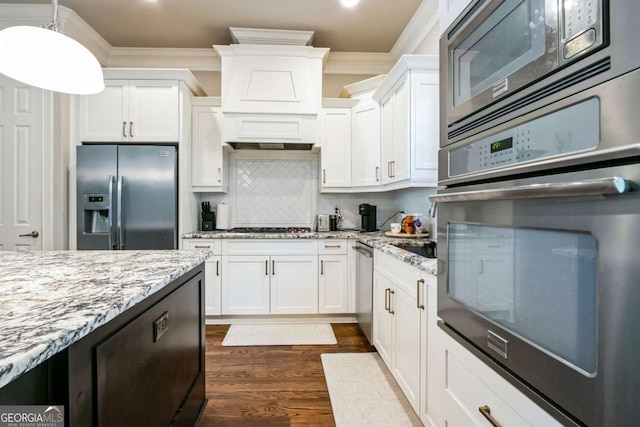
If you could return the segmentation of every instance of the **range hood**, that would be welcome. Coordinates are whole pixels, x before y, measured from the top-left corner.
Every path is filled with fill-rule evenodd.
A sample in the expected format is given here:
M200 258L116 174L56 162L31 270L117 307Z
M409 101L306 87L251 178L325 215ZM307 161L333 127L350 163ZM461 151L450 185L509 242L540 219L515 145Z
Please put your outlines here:
M237 28L231 28L232 37L238 44L213 46L221 59L221 104L223 116L224 141L236 149L311 149L317 138L318 119L322 104L322 72L329 49L309 46L314 32Z

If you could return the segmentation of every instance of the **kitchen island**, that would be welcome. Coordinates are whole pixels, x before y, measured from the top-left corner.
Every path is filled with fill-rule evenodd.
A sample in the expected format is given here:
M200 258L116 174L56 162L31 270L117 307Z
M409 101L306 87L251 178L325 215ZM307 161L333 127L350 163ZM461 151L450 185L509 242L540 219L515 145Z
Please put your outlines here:
M204 262L211 253L207 251L59 251L23 253L0 252L0 404L65 404L67 424L71 426L124 424L129 425L170 425L193 425L204 403Z

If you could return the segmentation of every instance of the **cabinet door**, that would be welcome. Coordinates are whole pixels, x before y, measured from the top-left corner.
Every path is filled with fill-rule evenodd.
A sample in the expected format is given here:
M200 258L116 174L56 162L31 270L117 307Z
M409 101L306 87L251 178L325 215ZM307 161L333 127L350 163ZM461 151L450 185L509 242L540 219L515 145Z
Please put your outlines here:
M319 257L320 267L320 271L318 287L319 301L319 313L348 313L348 280L347 255L324 255Z
M97 94L79 97L79 133L81 142L117 142L128 141L129 84L127 80L105 80L105 90Z
M222 115L221 108L217 107L206 107L198 106L193 108L192 113L192 141L191 164L191 183L193 187L221 187L225 185L225 172L223 168L222 127Z
M393 332L392 315L389 309L390 302L393 285L387 278L374 270L373 322L373 343L381 357L391 370L393 339Z
M412 136L411 137L411 179L427 179L435 183L437 182L437 176L438 164L437 155L439 147L439 94L438 75L435 70L428 72L412 73L411 92L411 115L410 119Z
M270 268L268 256L224 256L221 267L224 272L222 276L222 301L221 314L269 314L269 294Z
M307 256L271 256L271 314L318 314L318 257L313 255Z
M352 187L380 185L380 109L376 102L368 102L353 108L352 114Z
M321 183L323 188L338 187L351 187L351 108L327 108L322 110L321 123L321 165L322 163Z
M410 88L409 84L410 72L406 72L405 75L396 86L393 91L393 105L392 124L393 134L392 139L393 149L393 153L391 169L391 183L409 178L409 157L410 135L410 121L409 117L410 109Z
M213 256L205 261L205 314L209 316L217 316L221 314L221 256Z
M381 143L380 152L381 160L380 164L381 170L381 181L383 185L392 181L391 163L394 155L393 151L394 147L393 142L393 92L386 96L388 97L383 98L380 105L380 121Z
M424 311L417 307L416 294L411 295L395 286L390 305L393 316L395 343L393 347L393 364L392 371L395 378L414 410L419 413L421 366L421 316Z
M179 142L179 123L180 115L178 82L173 80L131 80L130 88L129 127L128 131L130 140L137 142Z

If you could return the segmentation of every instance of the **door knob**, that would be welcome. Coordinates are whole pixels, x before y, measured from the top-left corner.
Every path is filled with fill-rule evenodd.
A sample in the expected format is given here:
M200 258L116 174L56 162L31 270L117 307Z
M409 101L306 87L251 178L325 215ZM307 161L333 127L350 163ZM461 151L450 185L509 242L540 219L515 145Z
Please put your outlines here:
M39 233L36 231L32 231L31 233L25 234L20 234L19 237L30 237L35 238L39 237Z

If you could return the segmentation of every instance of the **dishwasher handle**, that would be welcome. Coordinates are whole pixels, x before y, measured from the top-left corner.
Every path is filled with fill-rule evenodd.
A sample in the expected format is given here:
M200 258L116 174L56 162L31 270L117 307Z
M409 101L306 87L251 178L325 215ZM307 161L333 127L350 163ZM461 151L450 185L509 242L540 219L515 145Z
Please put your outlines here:
M356 246L352 247L353 250L363 255L368 258L372 258L373 256L371 252L358 247L354 247Z

